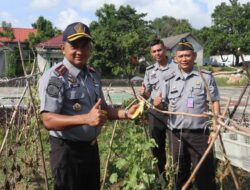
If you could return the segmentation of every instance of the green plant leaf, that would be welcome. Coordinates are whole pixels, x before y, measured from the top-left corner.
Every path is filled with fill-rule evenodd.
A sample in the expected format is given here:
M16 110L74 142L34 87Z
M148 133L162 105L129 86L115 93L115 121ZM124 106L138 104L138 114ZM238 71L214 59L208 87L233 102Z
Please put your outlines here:
M112 184L116 183L118 178L118 177L117 173L114 173L110 176L109 180Z

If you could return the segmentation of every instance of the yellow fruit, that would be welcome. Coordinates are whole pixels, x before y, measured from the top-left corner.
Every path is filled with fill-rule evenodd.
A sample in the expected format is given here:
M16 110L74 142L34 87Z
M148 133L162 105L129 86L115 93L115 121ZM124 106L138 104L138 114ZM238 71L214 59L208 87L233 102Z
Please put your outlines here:
M134 119L143 113L144 109L144 101L140 100L139 104L138 102L139 105L135 112L134 111L134 115L133 113L131 119Z

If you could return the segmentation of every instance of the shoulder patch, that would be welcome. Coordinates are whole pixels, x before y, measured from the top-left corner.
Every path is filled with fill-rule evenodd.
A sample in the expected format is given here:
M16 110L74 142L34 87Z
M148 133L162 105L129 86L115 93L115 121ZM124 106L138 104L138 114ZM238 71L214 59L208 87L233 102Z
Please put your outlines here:
M167 81L169 80L175 76L175 72L172 72L172 73L164 77L164 80Z
M155 67L154 65L151 65L147 67L146 70L149 70Z
M61 87L62 89L63 83L58 77L51 77L51 79L49 81L46 91L49 96L54 97L58 97Z
M63 76L67 71L68 70L64 64L63 64L59 65L59 66L55 68L54 73L58 76Z
M203 73L210 74L212 74L212 72L207 70L201 69L203 70L199 70Z

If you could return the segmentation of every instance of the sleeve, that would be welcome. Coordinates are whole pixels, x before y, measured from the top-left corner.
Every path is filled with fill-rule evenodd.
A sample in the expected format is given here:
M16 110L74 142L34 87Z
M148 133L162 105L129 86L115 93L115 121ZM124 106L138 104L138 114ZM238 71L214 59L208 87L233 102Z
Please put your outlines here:
M102 100L102 105L101 106L105 108L106 107L108 106L104 97L104 94L102 88L100 90L100 97Z
M61 78L56 76L51 75L51 73L46 73L40 78L39 83L39 89L40 103L40 112L48 111L49 112L60 113L61 109L63 105L63 82Z
M213 75L209 75L208 82L208 86L211 96L212 101L219 101L220 99L219 91L214 77Z
M160 87L160 91L162 95L162 102L164 106L164 108L167 108L169 100L168 102L168 98L169 86L169 81L162 81Z
M149 71L146 71L145 74L143 82L146 88L146 92L150 92L151 94L152 90L152 87L149 82Z

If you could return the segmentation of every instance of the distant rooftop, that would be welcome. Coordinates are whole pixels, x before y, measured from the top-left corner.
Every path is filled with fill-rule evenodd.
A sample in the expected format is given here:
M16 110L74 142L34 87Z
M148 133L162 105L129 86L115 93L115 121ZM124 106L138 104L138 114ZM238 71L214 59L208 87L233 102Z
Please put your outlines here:
M189 36L193 36L189 33L183 33L183 34L172 36L165 38L162 39L162 41L163 41L166 46L167 44L167 48L171 49L181 40L179 39L185 38Z
M62 38L63 40L62 34L57 36L56 36L44 41L40 42L37 46L37 47L48 48L60 48L60 47L62 43Z
M6 37L0 37L0 42L16 42L20 41L21 42L25 42L28 38L29 33L37 33L37 30L36 29L28 28L12 28L13 32L15 38L12 41L10 38ZM0 32L3 32L3 28L1 26L0 28Z

